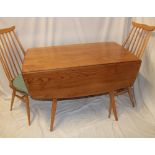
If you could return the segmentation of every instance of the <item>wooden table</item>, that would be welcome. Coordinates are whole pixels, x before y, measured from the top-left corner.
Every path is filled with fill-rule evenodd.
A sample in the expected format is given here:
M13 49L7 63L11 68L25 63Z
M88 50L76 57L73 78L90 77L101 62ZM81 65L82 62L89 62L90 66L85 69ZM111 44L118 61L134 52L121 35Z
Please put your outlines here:
M118 44L113 42L103 42L98 43L78 44L71 45L57 46L34 48L28 49L24 59L22 72L24 80L28 89L29 93L32 98L39 99L53 99L51 118L51 131L53 128L53 126L56 108L57 103L57 99L64 98L68 98L84 96L95 95L107 92L111 93L119 89L128 87L133 85L140 67L141 61L135 56Z

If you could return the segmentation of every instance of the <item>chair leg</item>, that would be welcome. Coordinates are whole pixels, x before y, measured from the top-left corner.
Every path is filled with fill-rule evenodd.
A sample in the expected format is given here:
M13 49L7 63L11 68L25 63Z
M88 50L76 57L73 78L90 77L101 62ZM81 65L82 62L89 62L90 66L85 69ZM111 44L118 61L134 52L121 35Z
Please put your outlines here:
M57 99L53 99L52 107L51 112L51 118L50 131L53 131L53 127L54 123L56 110L57 106Z
M16 90L13 89L12 98L11 100L10 111L12 111L14 101L16 93Z
M112 103L110 98L109 112L108 118L109 117L110 119L112 108Z
M109 118L111 114L111 110L113 110L114 116L116 121L118 121L117 113L116 109L115 100L115 96L114 92L110 92L110 103L109 114Z
M26 110L27 114L28 120L28 124L30 127L30 110L29 101L29 97L27 96L24 97L25 99L24 98L25 102Z
M128 93L133 107L135 107L135 100L134 95L133 88L129 87L128 88Z
M132 89L134 102L136 106L136 100L134 91L134 87L131 87Z

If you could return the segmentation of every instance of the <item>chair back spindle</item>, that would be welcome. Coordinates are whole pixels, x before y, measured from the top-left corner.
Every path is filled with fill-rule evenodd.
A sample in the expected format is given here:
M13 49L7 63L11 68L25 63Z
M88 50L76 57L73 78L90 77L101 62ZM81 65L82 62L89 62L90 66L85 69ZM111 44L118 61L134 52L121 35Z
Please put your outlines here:
M21 74L22 67L22 63L24 58L25 53L24 49L21 44L15 32L14 33L15 27L16 26L13 26L8 28L2 29L0 29L0 60L4 69L4 70L9 81L12 81L17 75Z
M149 26L144 24L140 24L135 22L132 22L132 27L129 33L129 34L126 39L122 45L124 48L128 49L131 53L135 54L138 58L141 58L143 54L148 42L151 35L151 32L155 30L155 26Z

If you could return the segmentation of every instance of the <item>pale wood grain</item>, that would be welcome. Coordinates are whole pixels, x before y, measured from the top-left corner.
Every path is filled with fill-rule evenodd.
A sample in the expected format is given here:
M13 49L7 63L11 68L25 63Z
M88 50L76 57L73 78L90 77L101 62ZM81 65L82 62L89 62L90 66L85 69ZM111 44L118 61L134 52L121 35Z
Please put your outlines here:
M76 44L72 45L57 46L45 47L28 49L24 59L23 68L22 72L25 74L30 72L34 72L60 69L67 68L71 68L83 66L96 65L102 64L119 63L129 61L136 61L137 59L134 55L130 54L128 50L126 50L118 44L113 42L107 43L99 42L101 43Z
M139 69L140 65L140 61L137 57L130 53L119 45L115 43L95 43L93 44L84 44L53 47L39 48L33 49L29 49L24 61L23 66L23 76L28 89L30 94L33 98L42 99L62 98L77 97L82 96L93 95L102 93L132 85L135 79ZM41 60L42 57L42 62L37 61L37 59ZM44 92L41 91L44 90Z

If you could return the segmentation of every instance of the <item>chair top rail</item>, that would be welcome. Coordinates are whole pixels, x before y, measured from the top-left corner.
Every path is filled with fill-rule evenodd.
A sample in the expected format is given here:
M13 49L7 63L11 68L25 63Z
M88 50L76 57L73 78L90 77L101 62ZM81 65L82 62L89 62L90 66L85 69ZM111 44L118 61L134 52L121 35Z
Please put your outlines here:
M0 30L0 34L7 33L14 30L15 28L15 26L12 26L7 28L1 29Z
M150 26L145 24L135 23L137 22L132 22L132 24L134 27L141 28L147 31L154 31L155 30L155 26Z

